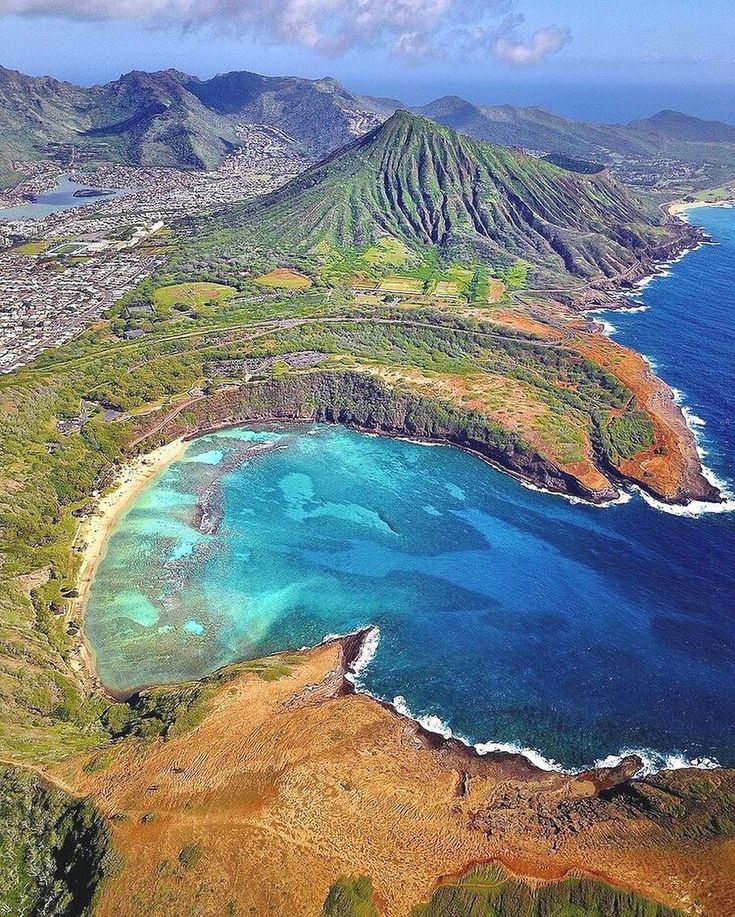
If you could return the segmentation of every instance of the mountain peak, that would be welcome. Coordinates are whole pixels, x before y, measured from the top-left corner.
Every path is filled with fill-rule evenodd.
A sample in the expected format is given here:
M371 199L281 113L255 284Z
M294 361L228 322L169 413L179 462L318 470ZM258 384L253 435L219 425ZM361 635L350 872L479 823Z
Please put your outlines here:
M419 259L432 247L448 262L471 264L479 260L505 271L520 257L535 265L539 281L559 282L563 277L594 277L627 269L636 262L636 249L657 240L658 216L646 212L624 187L604 175L580 175L561 170L542 160L463 136L411 112L399 109L382 125L305 172L268 197L232 209L225 223L245 239L279 238L283 252L308 258L320 251L350 251L372 245L387 236L399 241Z
M681 141L707 143L735 143L735 127L720 121L710 120L705 120L684 113L669 109L664 109L648 118L633 121L628 124L628 128L639 133L648 133Z

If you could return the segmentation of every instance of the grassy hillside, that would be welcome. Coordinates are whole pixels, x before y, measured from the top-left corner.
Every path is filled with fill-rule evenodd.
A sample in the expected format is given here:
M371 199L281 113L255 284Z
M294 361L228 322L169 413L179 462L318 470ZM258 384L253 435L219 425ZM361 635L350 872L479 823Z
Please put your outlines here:
M398 112L378 129L304 173L272 195L255 202L230 208L221 214L213 227L200 229L199 249L219 248L222 259L239 258L244 263L267 251L325 260L335 250L343 253L387 238L398 241L420 259L433 246L444 261L480 260L498 272L507 271L521 259L532 264L531 286L554 285L619 274L635 264L640 254L667 237L659 218L607 174L582 175L559 169L550 163L513 151L467 138L406 112Z
M513 877L499 865L493 864L477 868L456 881L443 883L427 904L416 905L411 917L684 917L681 912L659 904L634 893L615 888L601 881L577 877L535 886ZM374 902L372 884L369 878L345 876L333 885L323 908L322 917L377 917L378 912Z

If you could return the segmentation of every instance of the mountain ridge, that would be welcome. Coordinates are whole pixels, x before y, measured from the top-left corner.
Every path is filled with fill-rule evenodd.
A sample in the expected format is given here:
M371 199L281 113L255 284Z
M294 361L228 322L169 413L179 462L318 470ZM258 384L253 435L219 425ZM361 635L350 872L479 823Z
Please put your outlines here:
M274 250L308 256L331 248L344 251L369 245L389 236L413 252L435 246L447 260L478 259L507 270L520 258L533 265L540 279L614 277L631 268L643 252L662 243L668 232L655 209L641 202L607 172L580 176L522 152L485 143L458 133L401 109L383 124L325 159L274 192L255 201L225 209L216 220L216 229L230 232L233 238L266 239Z
M378 124L393 111L393 102L355 95L331 78L311 80L295 77L270 77L243 71L218 75L206 81L174 69L151 72L134 70L104 84L84 88L49 77L32 77L0 67L0 172L8 169L10 160L42 158L49 143L66 143L99 150L100 158L116 159L137 165L155 165L200 169L215 168L226 154L238 145L237 124L255 122L280 128L292 138L295 147L308 158L318 159Z
M564 117L537 106L477 105L455 96L444 96L411 110L417 113L473 137L504 145L517 146L542 152L563 154L575 157L601 157L608 162L612 156L653 158L657 157L695 161L710 158L731 164L735 172L735 127L720 121L708 121L678 112L663 110L645 119L632 120L626 124L589 123Z
M49 76L33 77L0 66L0 171L10 171L10 161L43 157L48 143L74 144L97 152L101 158L115 159L138 165L157 165L199 169L213 168L238 144L237 123L261 123L284 130L305 157L317 160L374 128L400 109L406 109L462 133L500 145L607 162L614 156L715 161L735 169L735 126L666 110L624 125L587 124L549 112L537 106L479 105L451 94L413 108L393 99L356 94L331 77L310 80L300 77L267 76L248 71L230 71L204 80L173 68L152 72L133 70L112 81L87 88Z

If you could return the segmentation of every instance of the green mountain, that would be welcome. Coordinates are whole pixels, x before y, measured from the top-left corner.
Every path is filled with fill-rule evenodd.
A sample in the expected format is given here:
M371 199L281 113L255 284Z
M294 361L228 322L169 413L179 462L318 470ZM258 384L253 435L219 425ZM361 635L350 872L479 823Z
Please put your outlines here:
M324 156L377 126L400 106L399 102L354 95L331 77L314 81L293 77L269 77L247 72L233 72L213 77L207 81L190 81L185 87L211 110L233 121L243 121L276 127L298 140L306 154L316 158Z
M537 151L564 154L571 157L606 161L612 156L652 159L661 158L695 162L707 160L735 167L735 127L720 122L704 120L672 111L662 111L647 119L633 121L626 125L589 124L562 117L538 107L494 106L475 105L455 96L447 96L414 109L415 113L473 137L508 146L514 146Z
M31 155L36 157L49 141L65 142L75 134L81 124L87 125L90 121L82 113L88 105L88 92L80 87L48 77L35 78L0 67L0 172L3 163L13 158L21 158Z
M104 85L85 88L46 77L31 77L0 67L0 172L9 172L12 159L36 159L46 154L48 144L71 144L104 158L137 164L195 168L215 168L226 153L238 146L238 125L248 122L277 126L292 138L294 144L306 157L319 158L381 123L399 103L356 96L331 79L313 81L295 78L266 77L244 72L224 74L205 81L173 69L151 73L134 71Z
M225 238L230 252L249 248L316 257L333 249L344 251L369 245L387 236L397 240L413 252L433 247L448 261L476 259L505 270L520 258L535 266L537 284L562 277L587 278L616 275L635 265L644 253L662 242L668 235L657 212L647 208L608 173L585 175L573 173L521 152L484 143L456 133L401 110L380 127L310 169L274 193L256 201L226 209L215 223L220 244Z

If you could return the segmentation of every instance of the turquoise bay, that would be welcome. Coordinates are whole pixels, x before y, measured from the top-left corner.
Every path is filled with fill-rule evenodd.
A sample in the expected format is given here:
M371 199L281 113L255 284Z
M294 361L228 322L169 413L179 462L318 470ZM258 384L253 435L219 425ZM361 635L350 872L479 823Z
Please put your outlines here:
M399 697L415 716L435 718L470 743L499 743L533 750L565 767L577 768L628 749L647 749L655 763L707 758L735 766L735 526L732 512L686 518L658 511L639 498L602 510L533 491L458 450L362 436L340 427L280 427L228 430L199 439L143 493L118 524L92 587L85 625L103 682L122 694L142 685L194 678L232 661L319 642L326 636L374 623L381 631L377 652L361 678L364 688L389 701ZM735 336L732 320L735 241L734 211L710 211L696 215L722 243L695 251L643 293L648 312L613 317L620 338L656 360L662 375L685 394L691 411L708 423L702 430L708 463L721 478L734 478L735 433L732 424Z

